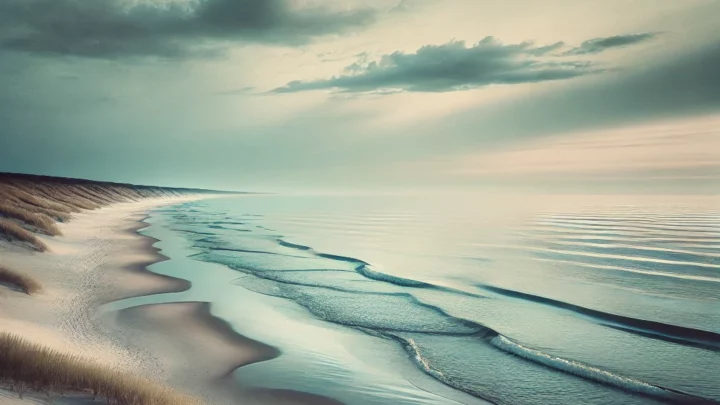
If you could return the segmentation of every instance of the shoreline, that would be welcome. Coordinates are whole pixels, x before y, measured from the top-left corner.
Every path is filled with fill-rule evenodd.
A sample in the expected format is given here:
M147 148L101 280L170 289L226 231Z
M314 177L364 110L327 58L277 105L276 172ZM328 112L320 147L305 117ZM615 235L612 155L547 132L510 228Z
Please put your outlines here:
M152 225L144 222L152 216L147 212L132 214L126 218L134 223L126 229L121 229L120 233L127 234L127 238L134 239L139 236L136 246L131 249L137 251L132 255L133 260L124 265L112 266L106 270L110 272L103 277L112 277L108 291L99 297L96 303L97 308L110 303L124 299L142 297L142 296L186 291L193 287L189 281L179 278L155 273L149 270L148 266L170 260L168 256L162 254L160 249L154 246L160 239L140 233L140 231Z
M239 286L236 282L240 279L250 280L255 278L224 265L203 260L196 255L201 251L186 234L197 228L192 223L197 219L200 229L214 221L224 221L223 226L240 221L211 211L207 218L205 208L224 201L218 200L195 205L191 203L173 210L158 210L148 222L153 225L141 232L161 240L156 244L171 260L150 267L153 272L187 279L193 283L193 289L181 293L158 295L122 300L106 307L111 311L151 304L200 301L211 302L214 315L227 321L241 334L279 348L283 353L281 357L237 369L230 377L245 390L239 397L258 394L257 387L271 390L276 394L286 389L310 393L349 404L381 404L385 403L408 404L485 404L486 402L445 385L424 373L408 357L407 353L396 343L349 328L322 320L294 301L266 294L251 287ZM226 202L243 207L243 202ZM317 400L308 403L318 404Z
M229 398L241 393L247 395L247 403L260 402L303 404L327 403L335 405L339 402L294 391L270 392L237 388L227 376L241 366L278 357L279 351L273 347L238 334L225 320L212 315L209 303L187 302L140 306L102 314L98 311L102 305L128 298L185 291L192 287L189 281L152 272L147 266L169 260L155 244L159 240L138 232L148 227L149 210L168 205L199 199L199 197L122 203L76 214L71 222L60 224L64 236L54 238L42 237L49 247L48 253L32 252L16 245L1 242L2 263L17 269L26 270L43 285L43 292L32 297L0 285L0 332L10 332L52 349L95 360L98 364L152 379L202 398L213 397L213 404L222 402L233 403ZM0 403L11 405L29 403L18 399L16 393L0 388ZM47 399L39 395L25 395L39 403L47 403ZM206 361L188 364L188 353ZM73 404L73 398L65 397L63 403Z

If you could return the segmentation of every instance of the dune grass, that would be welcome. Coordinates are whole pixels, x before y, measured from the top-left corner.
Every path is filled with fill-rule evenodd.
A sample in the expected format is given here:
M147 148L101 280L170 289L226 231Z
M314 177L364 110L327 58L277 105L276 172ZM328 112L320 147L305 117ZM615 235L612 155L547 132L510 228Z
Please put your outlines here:
M33 212L32 211L11 203L0 203L0 216L4 217L13 218L22 221L31 226L49 235L54 236L60 235L60 231L55 224L53 219L43 213Z
M56 351L28 341L18 336L6 333L0 333L0 381L13 389L20 397L29 392L43 393L51 397L60 396L66 393L85 393L90 396L102 399L109 405L202 405L201 401L173 390L147 379L143 379L92 363L80 357Z
M61 233L55 222L66 222L70 220L73 213L79 213L85 210L94 210L114 203L135 201L146 198L163 198L194 194L217 194L222 192L207 190L179 188L171 188L93 181L89 180L11 173L0 173L0 237L4 237L12 241L17 240L29 243L42 252L48 248L32 232L43 233L54 237Z
M38 238L31 232L23 228L16 223L8 219L0 218L0 236L3 235L11 242L15 240L28 243L42 253L48 249L47 245Z
M33 206L57 212L68 214L72 211L70 208L65 205L32 194L25 188L15 185L4 184L0 183L0 195L2 195L8 200L12 200L24 203L28 206Z
M0 283L7 283L15 286L19 288L27 294L33 294L39 292L41 289L41 285L37 281L30 277L26 275L8 269L0 266Z

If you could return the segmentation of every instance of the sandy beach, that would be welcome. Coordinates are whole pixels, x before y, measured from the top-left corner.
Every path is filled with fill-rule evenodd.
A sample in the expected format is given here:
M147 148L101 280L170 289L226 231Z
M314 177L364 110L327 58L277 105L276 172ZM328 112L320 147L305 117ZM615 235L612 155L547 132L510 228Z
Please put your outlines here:
M49 249L46 253L34 252L24 247L4 241L0 242L0 256L3 266L23 271L41 284L41 293L29 295L9 285L0 285L0 331L18 335L28 340L65 353L75 354L104 366L165 384L214 404L232 403L333 404L337 402L291 391L262 389L252 390L238 388L226 377L238 367L276 357L279 353L276 348L237 334L229 324L211 314L209 304L201 302L174 303L140 306L98 315L98 307L116 300L153 294L184 291L190 288L189 281L148 272L145 267L167 259L153 245L157 240L136 232L143 227L148 210L172 203L178 203L199 197L181 197L170 199L153 199L137 202L116 204L99 209L75 214L71 222L60 224L63 237L40 236ZM51 403L45 394L29 392L20 400L17 394L4 387L0 392L0 405ZM80 404L92 399L88 395L70 395L54 400L52 404Z

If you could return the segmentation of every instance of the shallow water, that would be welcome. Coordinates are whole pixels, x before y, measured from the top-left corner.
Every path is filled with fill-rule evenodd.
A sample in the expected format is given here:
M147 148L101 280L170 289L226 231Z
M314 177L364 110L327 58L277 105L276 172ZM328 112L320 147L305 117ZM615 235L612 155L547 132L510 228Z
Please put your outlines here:
M421 196L246 196L187 203L154 212L148 233L158 238L170 261L153 265L152 270L190 279L194 287L188 292L162 298L212 301L214 314L228 320L240 333L279 347L283 353L278 359L245 367L234 374L242 384L296 389L333 397L348 404L475 403L471 396L500 404L588 404L717 403L720 399L720 203L711 197L575 196L519 198L464 194Z

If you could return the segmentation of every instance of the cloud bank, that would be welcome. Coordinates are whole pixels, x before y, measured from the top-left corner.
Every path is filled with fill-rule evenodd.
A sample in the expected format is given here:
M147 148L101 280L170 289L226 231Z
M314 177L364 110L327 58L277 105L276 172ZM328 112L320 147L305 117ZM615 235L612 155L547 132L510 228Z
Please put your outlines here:
M68 55L110 59L129 56L157 56L170 58L203 57L217 55L230 43L240 41L296 45L306 43L318 36L341 33L367 26L375 21L379 10L367 8L351 9L337 9L325 7L295 8L290 0L197 0L161 2L114 0L1 0L0 5L0 49L13 50L34 53Z
M490 36L469 47L462 41L454 41L441 45L427 45L412 53L396 52L382 56L380 60L366 63L361 60L345 68L346 75L312 81L293 81L273 91L277 93L284 93L323 89L338 89L344 92L366 92L391 90L417 92L442 92L463 90L497 84L515 84L567 79L600 72L604 70L589 62L583 61L542 57L564 46L562 42L537 48L530 42L507 45Z

